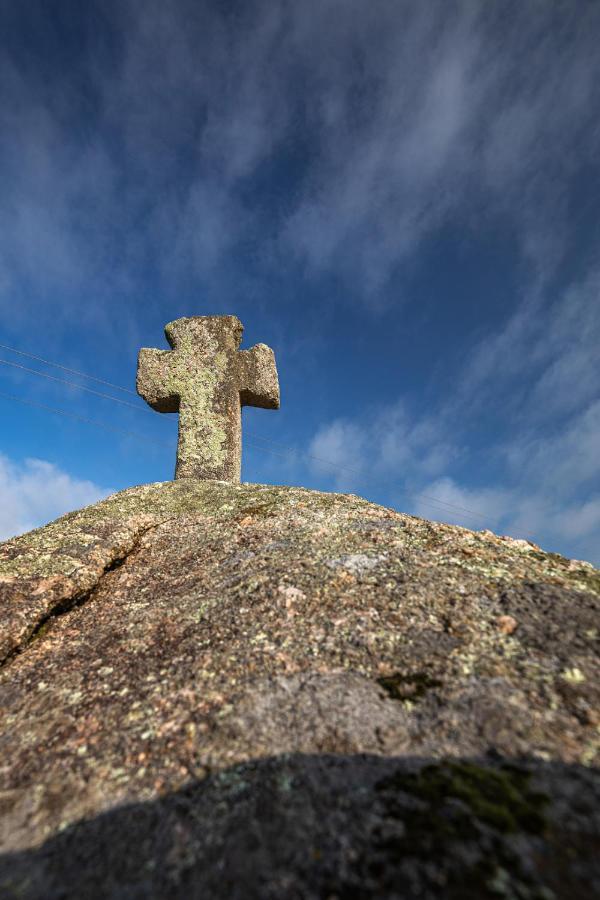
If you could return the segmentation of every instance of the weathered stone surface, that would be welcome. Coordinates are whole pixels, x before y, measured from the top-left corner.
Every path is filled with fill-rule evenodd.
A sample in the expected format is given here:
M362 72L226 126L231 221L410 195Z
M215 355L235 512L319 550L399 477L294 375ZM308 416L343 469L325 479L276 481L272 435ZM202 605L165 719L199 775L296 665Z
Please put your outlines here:
M543 552L533 545L404 516L354 497L298 489L183 480L131 489L0 546L0 628L3 660L0 681L0 895L26 897L518 897L593 897L598 891L598 710L597 647L600 574L588 565Z
M598 780L590 769L530 761L512 769L494 763L450 762L424 766L422 761L370 755L293 755L243 763L150 802L125 805L54 834L44 845L0 858L0 883L4 889L3 897L102 900L106 898L155 898L257 900L345 898L451 898L455 900L553 900L597 900L599 886L598 843L600 796Z
M278 409L280 400L278 379L273 351L264 344L258 344L249 350L238 351L244 327L236 316L200 316L177 319L165 327L166 337L173 350L141 349L138 358L137 391L158 412L179 412L179 436L175 476L240 482L241 464L241 406L250 406Z

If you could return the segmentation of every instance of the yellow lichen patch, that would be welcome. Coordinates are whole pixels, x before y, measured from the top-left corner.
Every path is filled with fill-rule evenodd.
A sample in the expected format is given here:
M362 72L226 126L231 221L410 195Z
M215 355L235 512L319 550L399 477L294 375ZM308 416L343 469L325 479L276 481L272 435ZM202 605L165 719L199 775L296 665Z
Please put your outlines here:
M577 667L573 667L564 670L561 674L562 678L566 681L571 684L579 684L583 683L586 679L584 674Z

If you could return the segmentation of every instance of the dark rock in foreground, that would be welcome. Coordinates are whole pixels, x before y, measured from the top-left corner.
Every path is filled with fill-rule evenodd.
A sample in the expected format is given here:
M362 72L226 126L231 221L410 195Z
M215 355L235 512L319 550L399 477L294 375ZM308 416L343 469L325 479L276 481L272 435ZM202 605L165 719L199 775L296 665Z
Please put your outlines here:
M70 897L439 897L592 898L600 890L597 757L599 696L597 654L600 573L588 565L543 552L533 545L404 516L352 497L297 489L185 481L134 488L0 546L0 896L33 898Z
M600 886L598 855L600 792L598 780L587 768L535 762L506 765L458 760L433 764L368 755L292 755L240 764L150 803L122 806L62 831L38 848L0 858L0 881L6 897L87 898L224 898L257 900L345 898L514 898L541 900L557 897L596 900Z

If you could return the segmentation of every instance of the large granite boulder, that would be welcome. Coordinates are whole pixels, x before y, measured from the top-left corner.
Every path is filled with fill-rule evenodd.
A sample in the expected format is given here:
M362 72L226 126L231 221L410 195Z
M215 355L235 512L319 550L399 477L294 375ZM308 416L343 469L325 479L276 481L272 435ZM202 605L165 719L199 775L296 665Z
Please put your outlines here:
M543 552L533 544L408 517L353 497L292 488L184 480L128 490L0 546L0 896L12 898L334 898L401 897L591 898L600 895L600 786L597 775L600 696L597 662L600 573L587 564Z

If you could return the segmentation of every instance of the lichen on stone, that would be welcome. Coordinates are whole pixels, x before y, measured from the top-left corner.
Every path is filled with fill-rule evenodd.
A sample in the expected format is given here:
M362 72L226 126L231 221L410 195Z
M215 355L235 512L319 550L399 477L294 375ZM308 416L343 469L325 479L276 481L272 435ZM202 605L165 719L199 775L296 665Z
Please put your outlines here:
M433 523L372 504L358 497L273 485L240 484L186 479L129 489L0 546L0 635L8 648L20 647L0 672L0 797L6 805L4 849L26 849L84 818L157 799L245 764L293 753L331 758L375 756L378 760L421 759L439 768L414 778L394 801L444 817L458 810L466 822L507 839L523 833L547 842L547 834L524 831L527 815L510 792L519 790L526 806L538 788L501 765L486 777L465 766L487 758L517 763L523 759L585 770L586 786L599 757L597 651L599 598L592 581L578 577L594 570L458 527ZM504 616L517 623L508 635L497 624Z
M279 404L279 388L273 352L263 344L246 351L238 351L243 327L236 316L199 316L178 319L166 325L165 334L173 350L167 351L143 348L138 357L137 389L140 395L158 412L179 412L179 436L175 478L196 478L239 482L241 467L241 405L250 405L277 408Z

